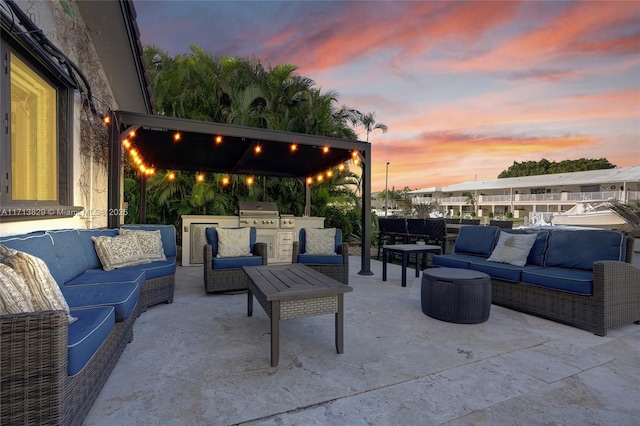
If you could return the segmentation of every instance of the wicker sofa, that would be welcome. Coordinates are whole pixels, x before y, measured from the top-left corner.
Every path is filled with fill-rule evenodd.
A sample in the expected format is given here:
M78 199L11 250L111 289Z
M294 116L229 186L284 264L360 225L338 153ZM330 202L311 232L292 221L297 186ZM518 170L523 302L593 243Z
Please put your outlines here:
M609 329L640 321L640 269L630 264L633 251L633 241L620 232L608 230L557 228L552 227L522 230L507 230L489 226L465 226L460 229L453 254L437 255L433 257L433 264L437 266L472 269L490 274L492 283L492 303L559 322L590 331L603 337ZM523 267L489 260L501 231L515 234L522 233L536 233L536 238Z
M160 225L133 225L129 228L148 230L160 230L165 260L106 271L102 269L90 236L115 236L118 229L45 231L0 238L0 245L29 253L44 260L62 291L76 321L70 324L65 311L51 311L27 313L0 316L0 424L55 424L72 425L81 424L94 402L127 343L133 340L133 325L138 315L152 305L172 302L175 282L176 256L175 227Z

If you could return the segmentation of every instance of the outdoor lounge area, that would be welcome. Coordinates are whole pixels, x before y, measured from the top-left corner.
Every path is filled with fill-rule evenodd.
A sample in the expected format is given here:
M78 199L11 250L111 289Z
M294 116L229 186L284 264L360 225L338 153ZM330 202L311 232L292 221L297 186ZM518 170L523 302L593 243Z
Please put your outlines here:
M269 363L269 317L259 308L248 318L246 293L207 294L202 287L202 267L177 267L174 304L152 307L135 321L133 341L127 346L86 419L85 425L142 424L184 425L273 424L494 425L499 424L627 425L638 424L640 383L637 372L640 365L640 326L632 324L612 330L603 338L586 331L493 305L488 321L477 324L457 324L440 321L421 313L420 282L409 270L407 288L400 287L400 265L390 264L388 281L381 282L381 261L371 261L372 276L358 275L360 259L354 255L350 261L349 285L354 289L344 300L344 354L337 354L333 344L334 321L331 314L282 321L280 327L280 365L274 369Z

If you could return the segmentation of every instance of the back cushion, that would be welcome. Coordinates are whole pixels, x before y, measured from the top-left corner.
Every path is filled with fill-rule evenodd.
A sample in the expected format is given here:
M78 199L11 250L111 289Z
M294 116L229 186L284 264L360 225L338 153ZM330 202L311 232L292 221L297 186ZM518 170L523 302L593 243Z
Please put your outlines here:
M106 236L113 237L118 235L118 229L82 229L78 230L80 238L80 242L86 257L87 263L87 269L103 268L101 262L96 252L94 243L91 239L92 236Z
M626 245L626 239L620 231L600 230L581 230L554 230L550 233L547 253L544 266L569 268L593 271L593 263L602 260L612 260L619 261L624 260Z
M210 227L205 229L205 236L207 243L212 246L212 254L215 258L218 253L218 235L215 227ZM250 227L250 249L253 254L254 246L256 242L257 236L257 232L255 227ZM232 229L239 229L237 228L229 228Z
M88 268L88 264L84 248L81 243L80 236L78 230L73 229L71 230L55 230L46 232L53 238L55 254L60 268L61 276L64 281L58 282L59 286L85 272Z
M175 226L171 225L149 224L139 224L137 225L123 225L122 228L129 229L152 231L155 230L160 230L161 234L162 244L164 252L167 257L171 257L176 256L177 252L176 241L176 230Z
M26 252L43 260L47 265L52 275L60 287L65 282L61 273L61 270L56 257L52 236L45 233L39 233L10 237L6 237L0 238L0 244L7 246L16 250Z
M306 253L306 232L305 228L301 228L299 232L299 239L298 237L299 245L299 253ZM336 228L335 233L335 246L336 250L342 246L342 231L340 228Z
M461 227L455 244L455 253L460 254L469 254L485 256L490 256L496 243L500 228L493 226L480 226L470 225Z
M514 229L502 229L503 232L518 234L527 233L533 233L537 234L537 237L527 259L527 265L533 265L542 266L544 262L544 257L547 246L547 242L549 235L549 231L545 230L536 230Z

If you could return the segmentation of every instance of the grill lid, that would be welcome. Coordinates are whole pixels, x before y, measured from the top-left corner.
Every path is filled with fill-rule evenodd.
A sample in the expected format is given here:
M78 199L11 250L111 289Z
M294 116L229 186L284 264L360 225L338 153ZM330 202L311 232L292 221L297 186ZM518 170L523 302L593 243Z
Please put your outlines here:
M252 216L261 215L278 216L277 202L268 202L246 201L241 201L238 203L239 213L240 216Z

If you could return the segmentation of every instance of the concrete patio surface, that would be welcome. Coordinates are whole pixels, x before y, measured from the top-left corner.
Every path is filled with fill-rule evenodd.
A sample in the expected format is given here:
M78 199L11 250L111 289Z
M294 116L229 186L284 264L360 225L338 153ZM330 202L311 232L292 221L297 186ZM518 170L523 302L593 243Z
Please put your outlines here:
M204 294L202 267L178 267L174 304L151 307L134 324L134 341L128 345L86 419L87 425L414 425L640 425L640 325L630 325L612 331L605 337L493 305L489 321L475 325L451 324L423 315L420 302L420 278L415 278L413 270L407 272L407 288L400 287L400 266L390 264L386 283L381 281L381 262L371 260L373 276L359 276L360 257L350 257L350 284L355 290L345 295L345 353L335 353L333 314L281 321L279 367L270 367L270 319L256 302L253 317L246 317L247 293L215 295Z

